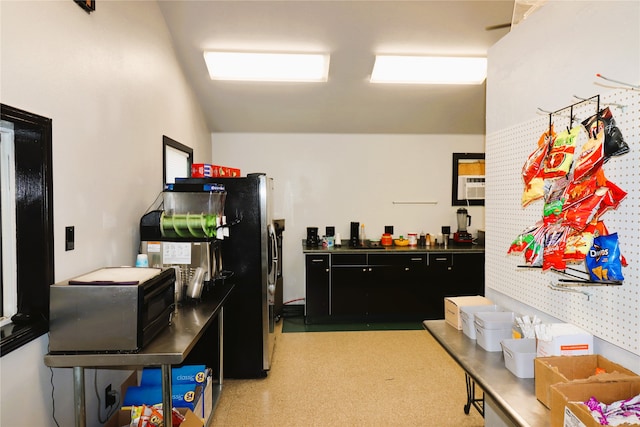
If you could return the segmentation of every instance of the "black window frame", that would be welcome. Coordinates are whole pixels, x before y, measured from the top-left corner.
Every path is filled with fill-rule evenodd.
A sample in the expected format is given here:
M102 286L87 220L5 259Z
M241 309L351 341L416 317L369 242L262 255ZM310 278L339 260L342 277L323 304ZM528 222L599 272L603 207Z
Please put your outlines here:
M18 314L12 317L13 323L0 327L0 358L48 332L49 328L49 286L54 283L53 181L52 166L52 119L0 103L0 119L14 124L14 130L16 154L16 189L17 275L17 292Z

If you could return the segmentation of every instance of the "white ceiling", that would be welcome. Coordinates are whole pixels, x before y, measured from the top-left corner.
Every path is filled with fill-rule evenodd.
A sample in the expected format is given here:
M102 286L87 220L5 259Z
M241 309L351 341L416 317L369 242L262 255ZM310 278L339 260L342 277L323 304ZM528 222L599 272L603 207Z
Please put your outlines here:
M485 129L485 86L373 85L368 80L376 53L395 54L471 55L483 57L491 46L508 32L508 28L487 31L485 27L511 22L514 0L384 1L338 0L308 1L300 0L278 1L160 0L159 4L173 38L177 55L204 111L211 132L308 133L483 134ZM252 83L211 81L202 55L206 49L276 51L314 51L330 53L329 81L325 83Z

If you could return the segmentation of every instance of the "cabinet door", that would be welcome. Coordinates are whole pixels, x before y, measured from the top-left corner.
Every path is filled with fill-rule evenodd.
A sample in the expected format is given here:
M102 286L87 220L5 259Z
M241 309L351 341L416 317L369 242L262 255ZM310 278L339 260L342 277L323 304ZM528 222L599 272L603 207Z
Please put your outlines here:
M422 294L426 278L426 254L407 255L403 254L377 254L369 256L369 263L371 270L371 276L368 297L368 309L370 318L387 318L395 320L418 320L423 317L424 309L424 298Z
M484 253L454 253L452 263L452 291L456 292L456 295L466 296L471 295L484 295Z
M367 312L367 289L370 278L370 269L367 263L367 254L357 253L359 254L336 254L332 255L331 266L331 312L332 316L347 318L363 318Z
M356 266L332 265L331 271L332 277L331 300L331 314L334 316L363 318L367 313L367 290L370 277L370 268L365 265Z
M329 309L330 281L329 254L319 254L315 255L305 255L306 271L306 286L305 323L311 323L316 320L328 317L330 313Z
M444 319L444 296L450 296L456 292L453 282L453 254L449 253L435 253L429 253L428 260L428 270L429 278L426 293L427 295L428 315L427 319Z

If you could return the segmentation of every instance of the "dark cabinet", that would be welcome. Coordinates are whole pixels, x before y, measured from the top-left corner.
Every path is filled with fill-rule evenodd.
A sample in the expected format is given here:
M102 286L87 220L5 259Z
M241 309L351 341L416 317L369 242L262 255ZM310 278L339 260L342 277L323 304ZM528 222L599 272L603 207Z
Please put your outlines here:
M352 317L361 318L367 315L368 310L367 297L367 288L366 284L371 280L371 270L367 263L367 254L337 254L332 256L331 263L331 281L332 285L331 298L331 315L335 317L349 318Z
M305 323L312 323L315 321L324 321L328 319L330 314L330 262L328 254L309 254L305 256L306 270L306 290Z
M457 253L453 254L452 265L452 276L453 290L458 294L450 296L462 295L484 295L484 273L485 259L483 253Z
M397 320L420 319L425 315L424 292L427 269L426 254L407 255L403 254L334 254L331 260L331 314L334 318L366 320Z
M484 295L484 253L429 253L429 273L430 281L434 282L432 293L433 298L431 306L431 311L434 315L433 319L440 319L444 318L444 313L443 298L452 296Z
M397 320L418 320L424 317L427 306L425 302L427 283L427 254L416 254L412 255L400 254L370 254L369 259L369 264L372 272L368 292L369 317L374 318L391 318Z
M374 251L360 252L354 253L345 252L335 253L306 253L306 306L305 311L307 323L334 321L415 321L444 318L444 296L484 295L484 253L431 252L399 253Z

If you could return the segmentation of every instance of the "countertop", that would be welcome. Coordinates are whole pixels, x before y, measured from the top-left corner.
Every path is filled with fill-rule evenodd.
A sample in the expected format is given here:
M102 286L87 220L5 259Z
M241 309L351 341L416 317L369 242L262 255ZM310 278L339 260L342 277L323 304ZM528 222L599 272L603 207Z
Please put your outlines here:
M472 244L449 244L446 248L441 244L422 247L418 246L386 246L374 247L368 246L352 248L348 246L348 241L344 241L342 247L324 248L320 245L316 247L310 247L306 245L306 240L302 239L302 245L303 253L431 253L440 253L444 252L457 253L484 253L486 248L482 245Z
M479 387L493 399L506 416L518 426L529 427L527 426L541 427L550 425L550 412L535 396L535 383L533 378L521 379L512 374L505 366L502 352L487 352L460 331L450 326L443 320L430 320L422 322L424 326L451 356L473 379Z

